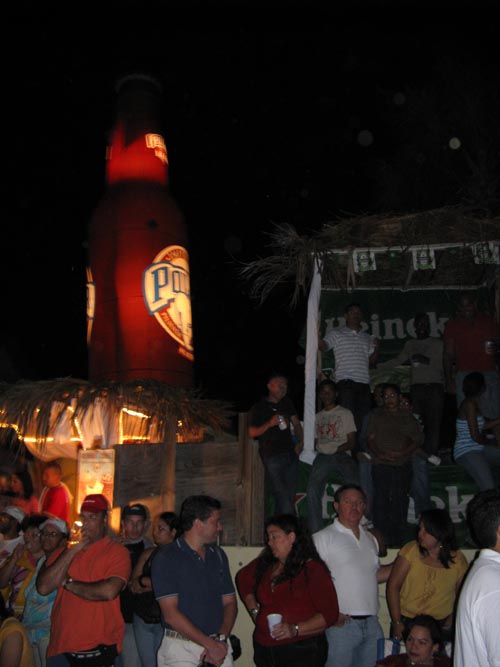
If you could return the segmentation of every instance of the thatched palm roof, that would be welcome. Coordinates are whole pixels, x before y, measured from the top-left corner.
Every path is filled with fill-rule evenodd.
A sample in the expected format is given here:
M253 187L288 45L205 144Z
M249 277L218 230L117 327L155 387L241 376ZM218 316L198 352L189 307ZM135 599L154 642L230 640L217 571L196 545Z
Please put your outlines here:
M155 420L155 432L159 441L164 441L168 426L181 420L184 428L191 429L203 425L219 432L227 428L232 411L229 403L205 399L199 390L174 387L161 382L148 379L139 379L125 383L111 382L95 384L80 379L64 378L44 381L20 381L12 385L4 384L0 386L0 420L4 425L15 424L21 437L29 434L42 441L48 438L56 422L70 410L72 420L83 420L86 415L91 414L97 402L105 403L109 412L117 414L124 406L149 415ZM146 431L151 422L138 420L138 425L144 432L138 436L147 437Z
M476 264L471 249L474 244L491 242L500 244L500 218L489 218L460 207L446 207L439 209L402 215L376 215L340 218L323 226L319 231L308 236L299 234L290 224L277 224L270 234L270 255L245 264L241 270L242 277L251 283L250 292L254 298L264 301L278 285L290 285L291 305L308 292L314 266L320 267L323 286L346 289L353 286L352 256L354 250L373 250L376 255L376 270L357 273L354 277L356 287L384 287L469 286L493 283L499 274L497 264ZM433 248L437 267L431 270L412 271L411 248Z

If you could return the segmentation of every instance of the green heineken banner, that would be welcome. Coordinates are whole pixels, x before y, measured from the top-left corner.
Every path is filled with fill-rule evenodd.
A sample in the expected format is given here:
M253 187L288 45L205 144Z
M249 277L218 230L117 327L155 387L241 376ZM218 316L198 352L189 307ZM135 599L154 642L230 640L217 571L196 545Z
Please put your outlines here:
M448 511L454 524L459 547L464 548L473 548L466 526L465 514L467 505L471 498L478 492L478 488L469 476L459 465L451 464L452 465L431 466L430 472L431 486L431 499L434 506ZM309 473L311 466L300 461L299 468L299 482L296 497L296 508L299 516L307 519L307 505L306 492ZM327 485L323 500L323 517L325 527L333 520L334 515L333 498L335 491L341 484L341 480L332 475ZM407 541L415 539L417 521L414 513L413 500L410 499L407 528ZM266 508L267 516L273 515L274 507L274 502L270 494L266 492ZM500 468L493 468L495 479L500 487Z
M415 338L414 317L418 312L426 312L429 316L431 328L430 333L431 337L441 337L446 321L455 315L458 293L456 289L441 288L420 290L376 289L354 290L350 292L322 289L320 301L320 330L323 335L333 327L345 325L343 313L346 305L351 302L360 303L364 317L364 330L379 340L379 361L385 361L394 357L400 353L406 341ZM372 387L377 383L390 380L399 383L402 391L407 391L408 387L409 368L400 367L389 371L372 369L370 373ZM334 355L331 350L322 355L322 371L333 377L335 365ZM490 296L486 287L477 290L479 309L486 312L491 310L488 300Z

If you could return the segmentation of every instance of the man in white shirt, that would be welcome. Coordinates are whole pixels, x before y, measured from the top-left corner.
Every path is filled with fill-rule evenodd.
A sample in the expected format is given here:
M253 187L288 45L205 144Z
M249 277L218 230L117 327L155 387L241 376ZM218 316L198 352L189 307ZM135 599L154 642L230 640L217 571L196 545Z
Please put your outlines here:
M345 484L336 490L334 506L337 516L333 523L313 535L313 540L320 555L329 568L337 591L340 612L337 624L326 629L329 647L326 667L373 667L377 659L377 641L384 636L377 616L379 611L378 584L387 581L392 565L381 565L378 556L378 543L374 536L361 526L367 502L366 496L362 488L355 484Z
M342 483L358 483L359 479L357 465L351 455L351 451L355 447L356 429L353 415L351 411L337 404L337 391L335 383L330 380L324 380L319 383L318 392L323 407L315 416L315 444L316 456L309 472L307 491L308 519L309 528L311 533L316 532L324 527L322 507L322 501L327 481L334 472L340 477Z
M378 353L378 340L374 338L365 332L362 325L363 314L359 303L351 303L346 306L344 314L346 325L333 328L323 337L319 336L318 347L320 351L325 352L332 349L335 357L335 380L337 387L339 404L348 409L353 413L358 434L361 429L363 418L371 408L372 404L370 385L369 367L376 365Z
M473 539L482 548L465 578L459 597L457 609L454 648L454 667L500 667L500 628L499 624L500 604L500 488L480 492L474 496L467 506L467 518Z

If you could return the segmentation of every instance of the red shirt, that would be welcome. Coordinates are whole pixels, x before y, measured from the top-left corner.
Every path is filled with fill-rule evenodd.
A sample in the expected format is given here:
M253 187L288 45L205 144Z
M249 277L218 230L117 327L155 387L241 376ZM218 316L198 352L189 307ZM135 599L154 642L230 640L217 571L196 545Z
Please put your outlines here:
M319 561L307 561L306 567L293 579L292 585L288 579L271 589L271 567L263 576L258 587L256 594L260 607L256 620L256 625L254 633L255 640L262 646L277 646L277 641L271 637L266 616L271 613L282 613L282 621L295 624L308 619L316 613L321 613L326 621L327 627L335 624L338 618L339 610L336 591L327 567ZM254 590L254 575L257 559L255 559L239 570L236 576L236 582L239 594L242 599ZM312 636L312 634L278 641L279 644L291 643Z
M449 320L444 327L443 337L445 344L449 340L454 340L456 371L475 371L479 372L496 370L496 354L486 354L485 342L491 340L500 341L500 325L491 317L477 312L473 320L460 317Z
M100 644L116 644L119 652L121 651L125 625L120 606L120 595L109 601L93 601L84 599L73 594L60 586L51 613L51 632L47 655L51 656L70 651L89 650ZM131 566L129 551L122 545L113 541L108 537L104 537L93 544L87 549L76 554L68 569L68 576L78 581L94 582L112 577L120 577L125 585L129 578ZM61 553L63 549L58 549L49 556L46 564L51 565Z
M40 497L40 509L41 513L54 516L64 520L69 526L70 522L70 498L67 489L61 484L53 488L44 487Z

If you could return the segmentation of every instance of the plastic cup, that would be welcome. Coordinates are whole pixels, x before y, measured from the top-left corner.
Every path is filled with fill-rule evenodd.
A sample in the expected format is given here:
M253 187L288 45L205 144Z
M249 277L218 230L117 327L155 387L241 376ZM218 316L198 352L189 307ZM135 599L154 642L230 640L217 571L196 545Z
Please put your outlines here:
M277 613L274 613L272 614L267 615L267 619L270 633L272 634L273 627L282 622L282 615Z

